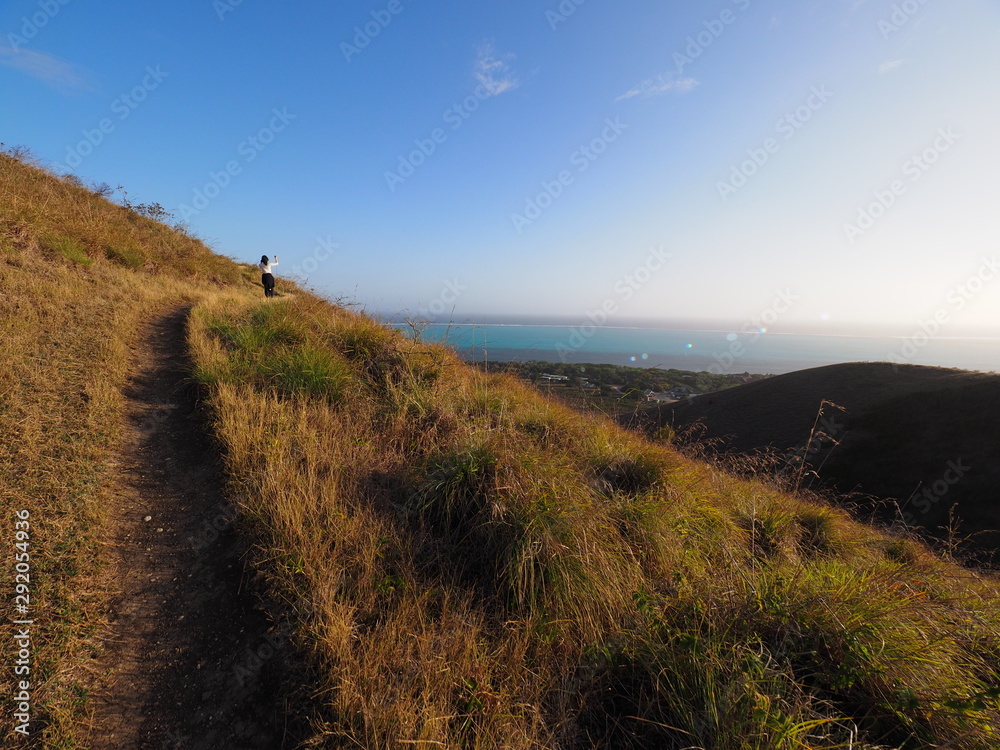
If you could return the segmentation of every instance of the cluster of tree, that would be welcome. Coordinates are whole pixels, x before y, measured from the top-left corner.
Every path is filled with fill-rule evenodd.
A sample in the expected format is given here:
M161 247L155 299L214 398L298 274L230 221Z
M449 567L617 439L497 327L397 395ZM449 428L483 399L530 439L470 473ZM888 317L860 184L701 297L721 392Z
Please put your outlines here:
M605 364L556 363L536 361L503 363L500 367L511 373L536 383L541 382L543 374L547 374L567 377L566 385L578 387L587 384L598 387L605 395L613 391L618 395L633 398L644 398L645 391L664 392L679 386L688 386L698 394L716 391L742 384L748 381L745 374L715 374L708 372L696 372L673 369L645 368ZM751 380L762 379L764 375L750 375ZM497 363L491 363L490 370L497 370Z

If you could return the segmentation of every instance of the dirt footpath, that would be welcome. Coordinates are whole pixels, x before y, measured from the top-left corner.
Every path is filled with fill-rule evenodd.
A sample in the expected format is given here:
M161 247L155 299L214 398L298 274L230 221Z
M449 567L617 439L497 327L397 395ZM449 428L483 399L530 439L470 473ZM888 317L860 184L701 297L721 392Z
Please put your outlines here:
M189 372L184 343L185 309L174 309L151 323L135 356L134 379L126 390L128 431L122 450L107 549L118 591L103 654L92 663L90 746L95 749L293 748L296 728L285 712L290 701L283 686L284 676L295 657L284 626L271 622L260 607L245 560L245 546L233 529L233 513L222 497L218 454L206 437L186 377Z

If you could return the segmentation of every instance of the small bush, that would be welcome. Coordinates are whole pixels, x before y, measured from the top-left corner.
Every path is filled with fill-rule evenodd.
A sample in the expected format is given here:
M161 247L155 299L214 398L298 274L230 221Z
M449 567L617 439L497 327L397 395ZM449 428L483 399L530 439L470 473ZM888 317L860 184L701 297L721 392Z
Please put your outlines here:
M92 182L88 187L95 196L106 199L113 195L115 189L106 182Z

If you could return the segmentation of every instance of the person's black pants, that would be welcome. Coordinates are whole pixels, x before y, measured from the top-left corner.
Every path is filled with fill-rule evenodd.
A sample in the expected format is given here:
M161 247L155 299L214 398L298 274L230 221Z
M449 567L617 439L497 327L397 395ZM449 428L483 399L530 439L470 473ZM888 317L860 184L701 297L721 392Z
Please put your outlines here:
M262 282L264 289L265 297L271 297L275 296L274 294L275 280L272 274L266 273L262 275Z

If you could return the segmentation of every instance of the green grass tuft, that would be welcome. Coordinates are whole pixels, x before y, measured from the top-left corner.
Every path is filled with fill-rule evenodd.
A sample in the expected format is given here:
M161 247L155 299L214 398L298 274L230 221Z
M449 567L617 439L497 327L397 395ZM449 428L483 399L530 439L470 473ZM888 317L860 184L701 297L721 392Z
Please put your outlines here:
M258 378L266 382L280 393L287 396L302 395L309 397L320 397L332 402L341 401L353 380L353 374L349 366L326 349L320 349L307 344L292 347L282 345L273 352L263 351L254 365Z
M77 241L70 237L50 234L43 237L40 244L45 248L56 252L72 262L86 267L92 265L93 260L87 253L85 248Z
M138 269L144 265L145 259L141 251L133 245L123 244L105 247L105 252L109 260L126 268L133 269Z

